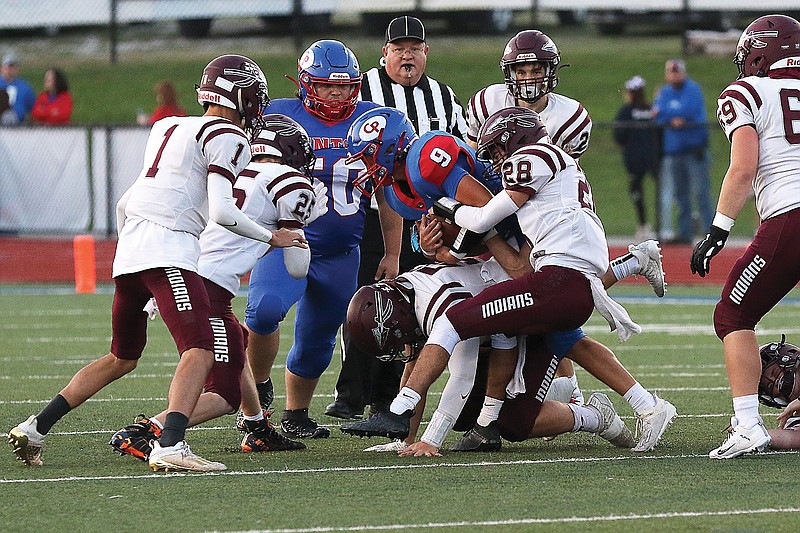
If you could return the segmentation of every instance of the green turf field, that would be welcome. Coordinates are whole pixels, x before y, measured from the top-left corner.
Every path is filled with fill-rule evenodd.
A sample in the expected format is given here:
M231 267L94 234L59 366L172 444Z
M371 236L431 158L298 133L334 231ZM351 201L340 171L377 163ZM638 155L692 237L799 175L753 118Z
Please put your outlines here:
M232 415L190 431L187 438L199 455L228 464L228 472L209 475L167 475L151 473L141 461L116 455L106 443L112 433L139 413L153 414L162 409L177 355L161 321L151 323L149 346L136 372L116 382L60 422L48 436L43 468L29 468L14 460L9 446L0 447L0 531L285 531L432 530L451 531L633 531L796 532L800 521L800 500L796 483L800 454L770 452L729 461L711 461L705 454L721 442L731 409L721 347L710 326L717 288L672 287L664 300L654 298L645 284L612 290L645 331L622 345L595 313L585 330L610 346L645 387L658 391L677 406L679 416L654 452L641 455L611 447L607 442L584 434L562 436L551 442L539 440L505 444L501 452L482 454L445 453L441 458L400 458L390 454L367 454L360 450L384 439L360 439L341 434L338 420L322 415L340 367L337 358L321 379L311 414L334 431L330 439L308 441L308 451L242 454ZM0 423L4 432L40 409L80 367L108 350L111 295L38 294L5 286L0 293ZM795 292L762 322L758 340L768 342L786 333L790 342L800 341L800 299ZM634 427L632 412L624 401L579 369L583 392L607 391L628 425ZM285 329L276 370L276 408L284 407L283 359L291 341ZM761 408L768 427L774 427L774 410ZM424 418L426 422L438 400L439 382ZM234 300L240 317L245 297ZM451 434L445 447L458 437Z

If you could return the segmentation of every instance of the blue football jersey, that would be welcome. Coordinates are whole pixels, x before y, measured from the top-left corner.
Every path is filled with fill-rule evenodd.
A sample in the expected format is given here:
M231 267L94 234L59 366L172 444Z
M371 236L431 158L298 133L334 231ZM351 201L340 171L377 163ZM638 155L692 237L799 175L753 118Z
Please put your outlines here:
M334 123L324 121L309 113L298 98L284 98L271 101L265 112L283 114L293 119L302 125L310 136L316 159L314 176L325 184L328 190L328 212L313 222L304 229L312 254L321 255L341 254L357 247L362 238L366 206L370 200L353 186L353 179L365 168L363 162L359 161L349 165L344 164L348 154L346 144L348 130L353 121L365 111L379 106L375 103L359 101L353 115L347 119Z

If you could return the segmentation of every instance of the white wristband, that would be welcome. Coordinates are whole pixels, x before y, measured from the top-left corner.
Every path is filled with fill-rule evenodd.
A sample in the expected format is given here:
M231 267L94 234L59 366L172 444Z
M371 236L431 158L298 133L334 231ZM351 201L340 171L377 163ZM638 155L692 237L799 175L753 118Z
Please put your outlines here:
M717 211L713 220L712 225L719 227L719 228L729 232L734 224L735 220Z

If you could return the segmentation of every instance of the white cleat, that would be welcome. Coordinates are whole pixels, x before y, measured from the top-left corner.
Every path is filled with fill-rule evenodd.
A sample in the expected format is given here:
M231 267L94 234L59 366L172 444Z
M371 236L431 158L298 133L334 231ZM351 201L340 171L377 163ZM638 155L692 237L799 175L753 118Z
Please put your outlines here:
M666 430L673 422L677 416L677 411L674 405L660 397L655 392L652 394L657 404L652 409L636 415L637 420L636 425L636 434L639 439L638 444L631 449L636 452L645 452L653 450L660 440Z
M217 462L209 461L193 453L185 441L181 441L173 446L165 447L161 447L158 441L153 441L153 448L149 456L148 462L151 469L155 471L176 472L199 472L222 471L228 469L224 464Z
M44 436L37 431L37 422L36 418L33 414L26 421L21 423L10 431L8 435L8 441L11 445L14 453L18 459L23 461L26 465L35 466L42 466L43 462L41 458L43 445Z
M608 396L602 393L593 393L589 398L585 406L594 409L598 411L601 419L600 427L597 434L617 447L630 449L635 443L634 436L621 419L616 412L613 405Z
M403 450L409 446L402 440L397 439L391 442L383 444L371 446L363 450L365 452L394 452L396 453Z
M664 297L666 290L665 274L663 268L661 250L658 241L651 239L635 245L628 245L629 252L635 256L639 262L640 266L638 274L646 278L655 293L659 297Z
M721 446L709 452L709 457L713 459L730 459L745 454L762 452L770 444L771 439L760 417L756 417L752 419L745 425L739 425L738 420L732 416L731 421L732 430Z

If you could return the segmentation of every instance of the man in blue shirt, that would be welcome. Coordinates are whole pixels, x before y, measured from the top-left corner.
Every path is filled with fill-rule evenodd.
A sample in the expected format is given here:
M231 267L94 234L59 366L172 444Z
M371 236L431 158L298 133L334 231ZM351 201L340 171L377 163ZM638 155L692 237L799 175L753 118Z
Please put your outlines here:
M713 211L710 200L710 188L706 108L701 88L695 81L687 77L685 61L678 59L669 59L665 66L665 79L667 83L659 91L655 98L654 107L657 122L665 128L663 139L663 155L660 180L660 238L662 242L676 242L690 244L694 236L694 220L692 206L692 196L694 196L699 217L699 228L706 228L712 223ZM672 199L677 198L679 210L679 233L675 237L672 221Z
M20 123L22 123L33 107L36 99L36 94L28 82L23 79L18 77L19 69L19 62L17 56L12 51L4 55L2 61L2 66L0 69L0 89L4 89L8 94L11 107L17 115Z

